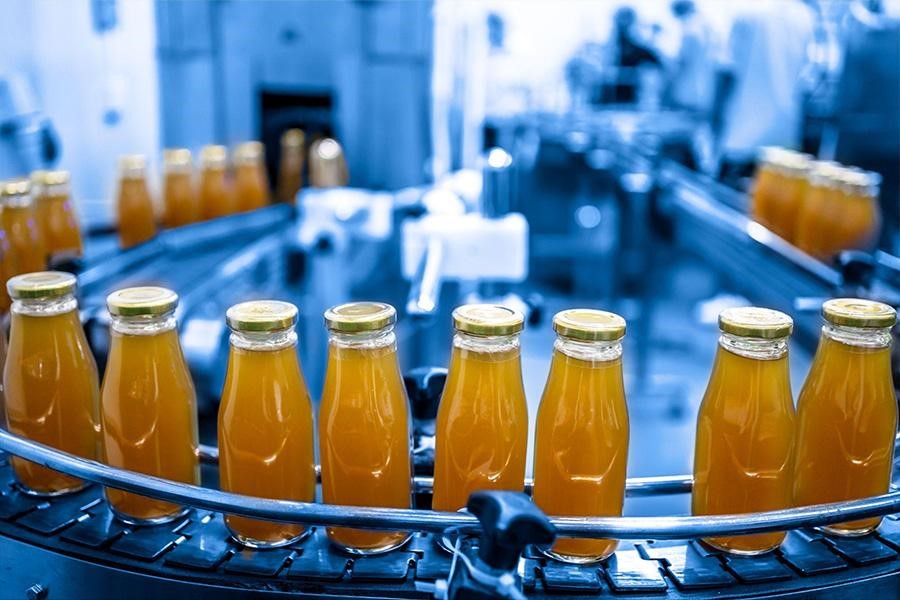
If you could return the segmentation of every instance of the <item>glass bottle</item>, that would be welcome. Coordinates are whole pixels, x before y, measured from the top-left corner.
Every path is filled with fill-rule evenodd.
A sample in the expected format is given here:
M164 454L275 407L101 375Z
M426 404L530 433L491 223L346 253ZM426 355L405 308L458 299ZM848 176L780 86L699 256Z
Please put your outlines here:
M40 181L39 192L35 194L36 212L41 233L50 262L56 264L83 256L83 242L79 223L70 196L70 174L66 171L38 171L31 175L33 187L35 181Z
M100 422L98 413L99 387L97 368L81 324L75 297L76 278L72 274L57 272L37 272L12 277L6 285L13 300L8 353L3 377L8 427L11 432L69 453L93 460L97 458ZM16 457L11 457L12 465L19 484L26 492L42 495L57 495L82 489L86 485L84 481Z
M163 223L166 228L175 228L199 221L199 206L193 183L193 166L191 153L187 148L165 149L163 155L163 200L164 210Z
M309 181L311 187L322 188L339 187L346 186L348 182L348 172L343 150L340 144L333 138L321 138L312 143L309 150Z
M845 169L837 163L826 161L817 161L811 166L808 176L808 185L804 201L798 215L793 242L799 249L816 258L825 259L830 257L831 237L834 229L830 215L839 209L840 197L839 183Z
M152 200L148 188L146 170L146 158L142 155L128 155L120 158L120 175L117 202L117 209L120 243L123 248L128 248L147 241L156 235L155 213Z
M46 248L41 234L32 193L32 187L28 179L13 179L0 184L0 223L9 243L11 276L26 273L43 271L46 267Z
M629 437L629 424L622 370L622 341L627 323L618 315L600 310L572 309L555 314L552 325L557 334L550 371L541 401L536 425L533 500L547 515L587 517L622 516ZM547 555L566 562L581 563L595 562L610 556L618 544L616 540L559 538Z
M818 349L798 400L798 433L795 463L794 498L797 505L809 505L858 499L887 493L890 485L898 412L891 371L891 329L896 321L896 310L884 304L867 300L842 298L826 301L822 310L825 320ZM881 518L876 517L824 527L828 533L843 535L865 535L879 526Z
M718 349L709 382L699 410L695 445L692 511L694 515L713 515L757 512L789 508L792 504L792 457L794 442L795 413L791 395L788 364L788 340L794 324L789 316L777 311L753 307L728 308L719 315L720 334ZM778 547L784 539L784 532L703 539L706 544L727 552L750 555L763 553Z
M454 337L448 376L439 407L436 425L433 508L440 511L456 511L466 506L469 495L476 490L523 490L528 428L528 416L521 371L519 336L524 324L524 317L519 311L499 305L471 304L458 307L453 311Z
M777 209L778 195L784 181L780 165L784 153L783 149L776 147L765 147L761 149L751 197L750 212L754 220L772 230L772 214Z
M294 204L298 193L302 186L302 176L305 159L305 133L299 129L288 129L281 136L281 153L278 176L277 195L278 201L286 203Z
M201 218L205 220L225 216L234 213L234 205L233 194L227 174L227 149L220 145L209 145L202 148L200 154L201 166L199 190Z
M218 415L219 467L221 490L259 497L310 502L315 500L316 479L314 449L312 406L297 354L297 336L294 330L297 320L297 308L292 304L275 301L253 301L234 305L226 312L226 321L231 331L229 361ZM257 520L226 514L226 525L238 541L250 547L277 547L296 542L305 533L302 525Z
M236 200L236 209L240 212L254 210L266 206L270 203L269 192L269 185L264 163L264 149L263 144L257 141L241 143L234 149L234 189Z
M794 238L797 219L802 209L808 186L808 175L811 162L811 156L805 154L784 150L778 165L780 173L779 185L776 194L777 201L772 205L770 218L773 231L788 242L794 242Z
M843 250L852 249L871 250L877 242L881 226L881 215L878 199L880 191L881 178L879 174L851 167L844 170L838 186L836 209L830 217L831 229L829 237L831 244L829 248L828 259Z
M13 255L6 231L0 225L0 281L4 282L14 275ZM2 323L2 317L10 311L11 302L6 285L0 285L0 323ZM2 203L0 203L0 211L2 211ZM0 216L0 221L2 221L2 216Z
M113 292L106 300L111 315L110 348L101 391L101 408L105 462L112 466L189 484L200 484L196 402L194 389L178 338L174 313L179 299L172 290L156 287L134 287ZM185 513L187 508L163 501L107 487L106 495L114 514L123 521L135 524L151 524L171 521Z
M318 423L323 501L329 504L405 508L411 507L411 424L407 398L397 358L396 338L393 330L397 313L391 305L375 302L354 302L333 307L325 312L325 322L329 332L328 359ZM409 537L408 532L363 530L331 527L327 531L332 542L350 553L369 554L385 552L403 545Z

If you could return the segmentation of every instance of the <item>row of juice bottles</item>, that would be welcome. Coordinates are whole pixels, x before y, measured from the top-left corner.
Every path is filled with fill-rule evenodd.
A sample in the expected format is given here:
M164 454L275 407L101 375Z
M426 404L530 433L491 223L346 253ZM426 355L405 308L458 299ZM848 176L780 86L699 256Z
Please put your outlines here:
M80 258L83 254L83 243L79 222L70 197L70 177L67 171L36 171L27 179L16 179L0 182L0 280L5 281L14 275L44 270L50 265L59 264ZM11 303L5 287L0 288L0 314L7 313Z
M895 309L881 303L853 298L826 301L821 341L795 411L789 379L788 343L793 321L784 313L761 308L731 308L720 313L718 350L697 420L692 507L694 515L745 513L861 498L888 492L898 413L889 364ZM218 417L219 472L221 489L258 497L313 502L316 488L314 445L318 439L322 500L328 504L410 508L412 497L410 413L397 357L394 308L379 302L354 302L333 307L323 315L329 334L327 370L317 421L296 352L297 307L281 301L251 301L231 306L225 317L231 332L228 364ZM14 433L89 459L98 457L111 466L199 485L197 425L194 390L175 329L176 293L157 287L128 288L110 294L111 344L102 386L78 318L74 276L46 271L14 277L7 284L14 301L4 378L9 429ZM630 428L621 367L625 319L601 310L571 309L555 314L553 355L536 422L533 499L547 514L585 517L622 515ZM433 509L459 511L474 490L523 490L529 424L520 363L520 335L525 320L518 311L499 305L471 304L455 309L451 360L436 423ZM115 515L131 524L161 523L183 515L185 507L109 488L106 496ZM304 534L304 526L225 515L226 523L236 540L254 548L290 544ZM402 546L409 532L327 528L332 543L352 553L378 553ZM80 489L85 482L14 457L12 463L20 485L30 493L55 495ZM547 555L567 562L594 562L610 555L618 543L613 539L558 539ZM756 554L778 547L784 532L706 539L712 546L733 553ZM862 535L879 526L880 518L828 526L835 535Z
M803 251L826 262L845 249L871 249L877 241L881 225L881 216L878 201L881 178L879 174L840 164L836 162L815 160L809 155L778 147L766 147L761 150L750 206L751 217Z
M261 142L251 141L238 144L229 157L228 149L221 145L208 145L201 149L198 173L196 175L191 152L183 147L163 150L162 187L162 226L172 228L263 207L271 203L269 182L265 166L265 148ZM143 155L129 155L121 158L116 203L119 236L122 247L129 247L150 240L157 232L156 213L147 180L147 161ZM305 133L299 129L288 129L282 134L275 195L278 202L292 203L302 186L307 154ZM342 148L336 140L327 137L317 139L309 145L309 184L313 187L346 186L348 177Z

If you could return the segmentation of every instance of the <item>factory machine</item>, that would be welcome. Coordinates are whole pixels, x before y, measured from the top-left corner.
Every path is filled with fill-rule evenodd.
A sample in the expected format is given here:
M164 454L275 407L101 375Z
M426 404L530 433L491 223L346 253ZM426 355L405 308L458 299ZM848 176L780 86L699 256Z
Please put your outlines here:
M425 188L408 188L391 193L342 188L303 190L296 207L281 205L167 231L144 245L89 258L79 276L83 323L101 365L109 342L103 300L111 290L134 284L164 284L182 295L178 316L182 342L198 390L203 487L192 486L141 475L84 460L0 430L0 570L5 598L155 597L238 598L253 592L261 597L473 598L608 597L692 598L709 597L896 597L900 589L900 489L868 499L753 514L706 517L668 516L683 510L693 482L685 469L665 472L667 447L648 451L650 464L627 484L625 518L562 518L544 515L522 493L474 493L463 513L431 511L435 417L444 381L450 309L467 298L500 299L521 306L533 331L547 333L546 312L566 299L526 282L548 248L548 226L512 200L517 180L514 156L498 150L487 155L483 173L460 172ZM224 368L228 334L220 315L232 303L260 295L289 299L301 306L300 352L314 398L320 389L324 338L319 316L324 308L348 297L375 297L401 307L397 336L414 422L415 498L412 509L365 508L268 500L218 491L214 414ZM642 380L659 365L659 320L672 320L673 309L657 287L639 284L682 258L717 276L718 286L757 303L787 311L796 317L797 355L808 357L817 337L822 299L850 293L900 305L900 264L886 253L843 255L836 268L815 261L746 217L744 196L658 156L658 135L627 139L572 124L555 128L566 152L578 154L608 185L613 209L572 207L585 230L601 224L618 240L608 246L584 240L572 271L576 280L589 258L618 265L604 293L626 290L629 300L621 305L633 325L632 406L664 395L670 404L649 406L652 411L692 412ZM103 494L104 485L192 506L188 515L170 524L136 527L115 521ZM289 547L265 550L243 548L229 537L222 512L306 524L312 533ZM94 483L76 494L50 498L26 496L11 483L10 453ZM329 545L324 528L331 525L416 532L405 546L378 556L349 556ZM601 563L580 566L553 562L537 551L558 535L621 539L617 552ZM776 551L757 557L728 556L698 543L698 537L789 530L785 543ZM885 514L878 532L864 537L831 538L817 532L815 526ZM689 354L682 366L700 386L708 365Z

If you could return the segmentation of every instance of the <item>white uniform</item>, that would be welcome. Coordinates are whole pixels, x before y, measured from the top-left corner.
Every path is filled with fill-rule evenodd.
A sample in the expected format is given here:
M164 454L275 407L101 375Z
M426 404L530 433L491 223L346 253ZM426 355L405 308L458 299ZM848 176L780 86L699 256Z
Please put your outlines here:
M753 160L758 147L771 145L796 148L800 141L802 110L802 96L801 74L807 62L807 51L813 36L813 16L811 10L798 0L759 0L745 5L735 16L728 41L727 58L736 80L726 111L721 150L726 158L737 160Z

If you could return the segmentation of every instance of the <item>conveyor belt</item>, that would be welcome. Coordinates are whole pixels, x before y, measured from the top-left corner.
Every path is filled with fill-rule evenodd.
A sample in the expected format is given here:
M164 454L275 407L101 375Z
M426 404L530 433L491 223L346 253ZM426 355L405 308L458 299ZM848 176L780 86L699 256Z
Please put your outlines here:
M219 514L195 510L175 523L151 527L129 527L114 521L99 486L93 485L76 494L52 499L28 497L12 486L12 473L5 457L0 457L0 552L6 565L16 565L3 576L25 590L35 584L50 591L49 597L94 598L106 595L98 590L125 590L132 599L159 595L228 598L230 593L249 590L317 595L396 598L428 596L416 587L448 576L451 558L435 546L431 534L417 534L405 548L380 556L363 558L347 556L329 545L322 529L317 527L308 538L286 549L247 551L231 541ZM765 557L749 558L726 556L693 542L676 541L623 543L613 557L601 565L578 567L548 561L532 550L523 562L525 587L530 597L596 593L637 597L689 598L715 594L754 596L820 593L824 597L863 593L885 598L900 591L900 521L890 516L876 535L861 538L829 539L813 531L790 532L784 547Z

